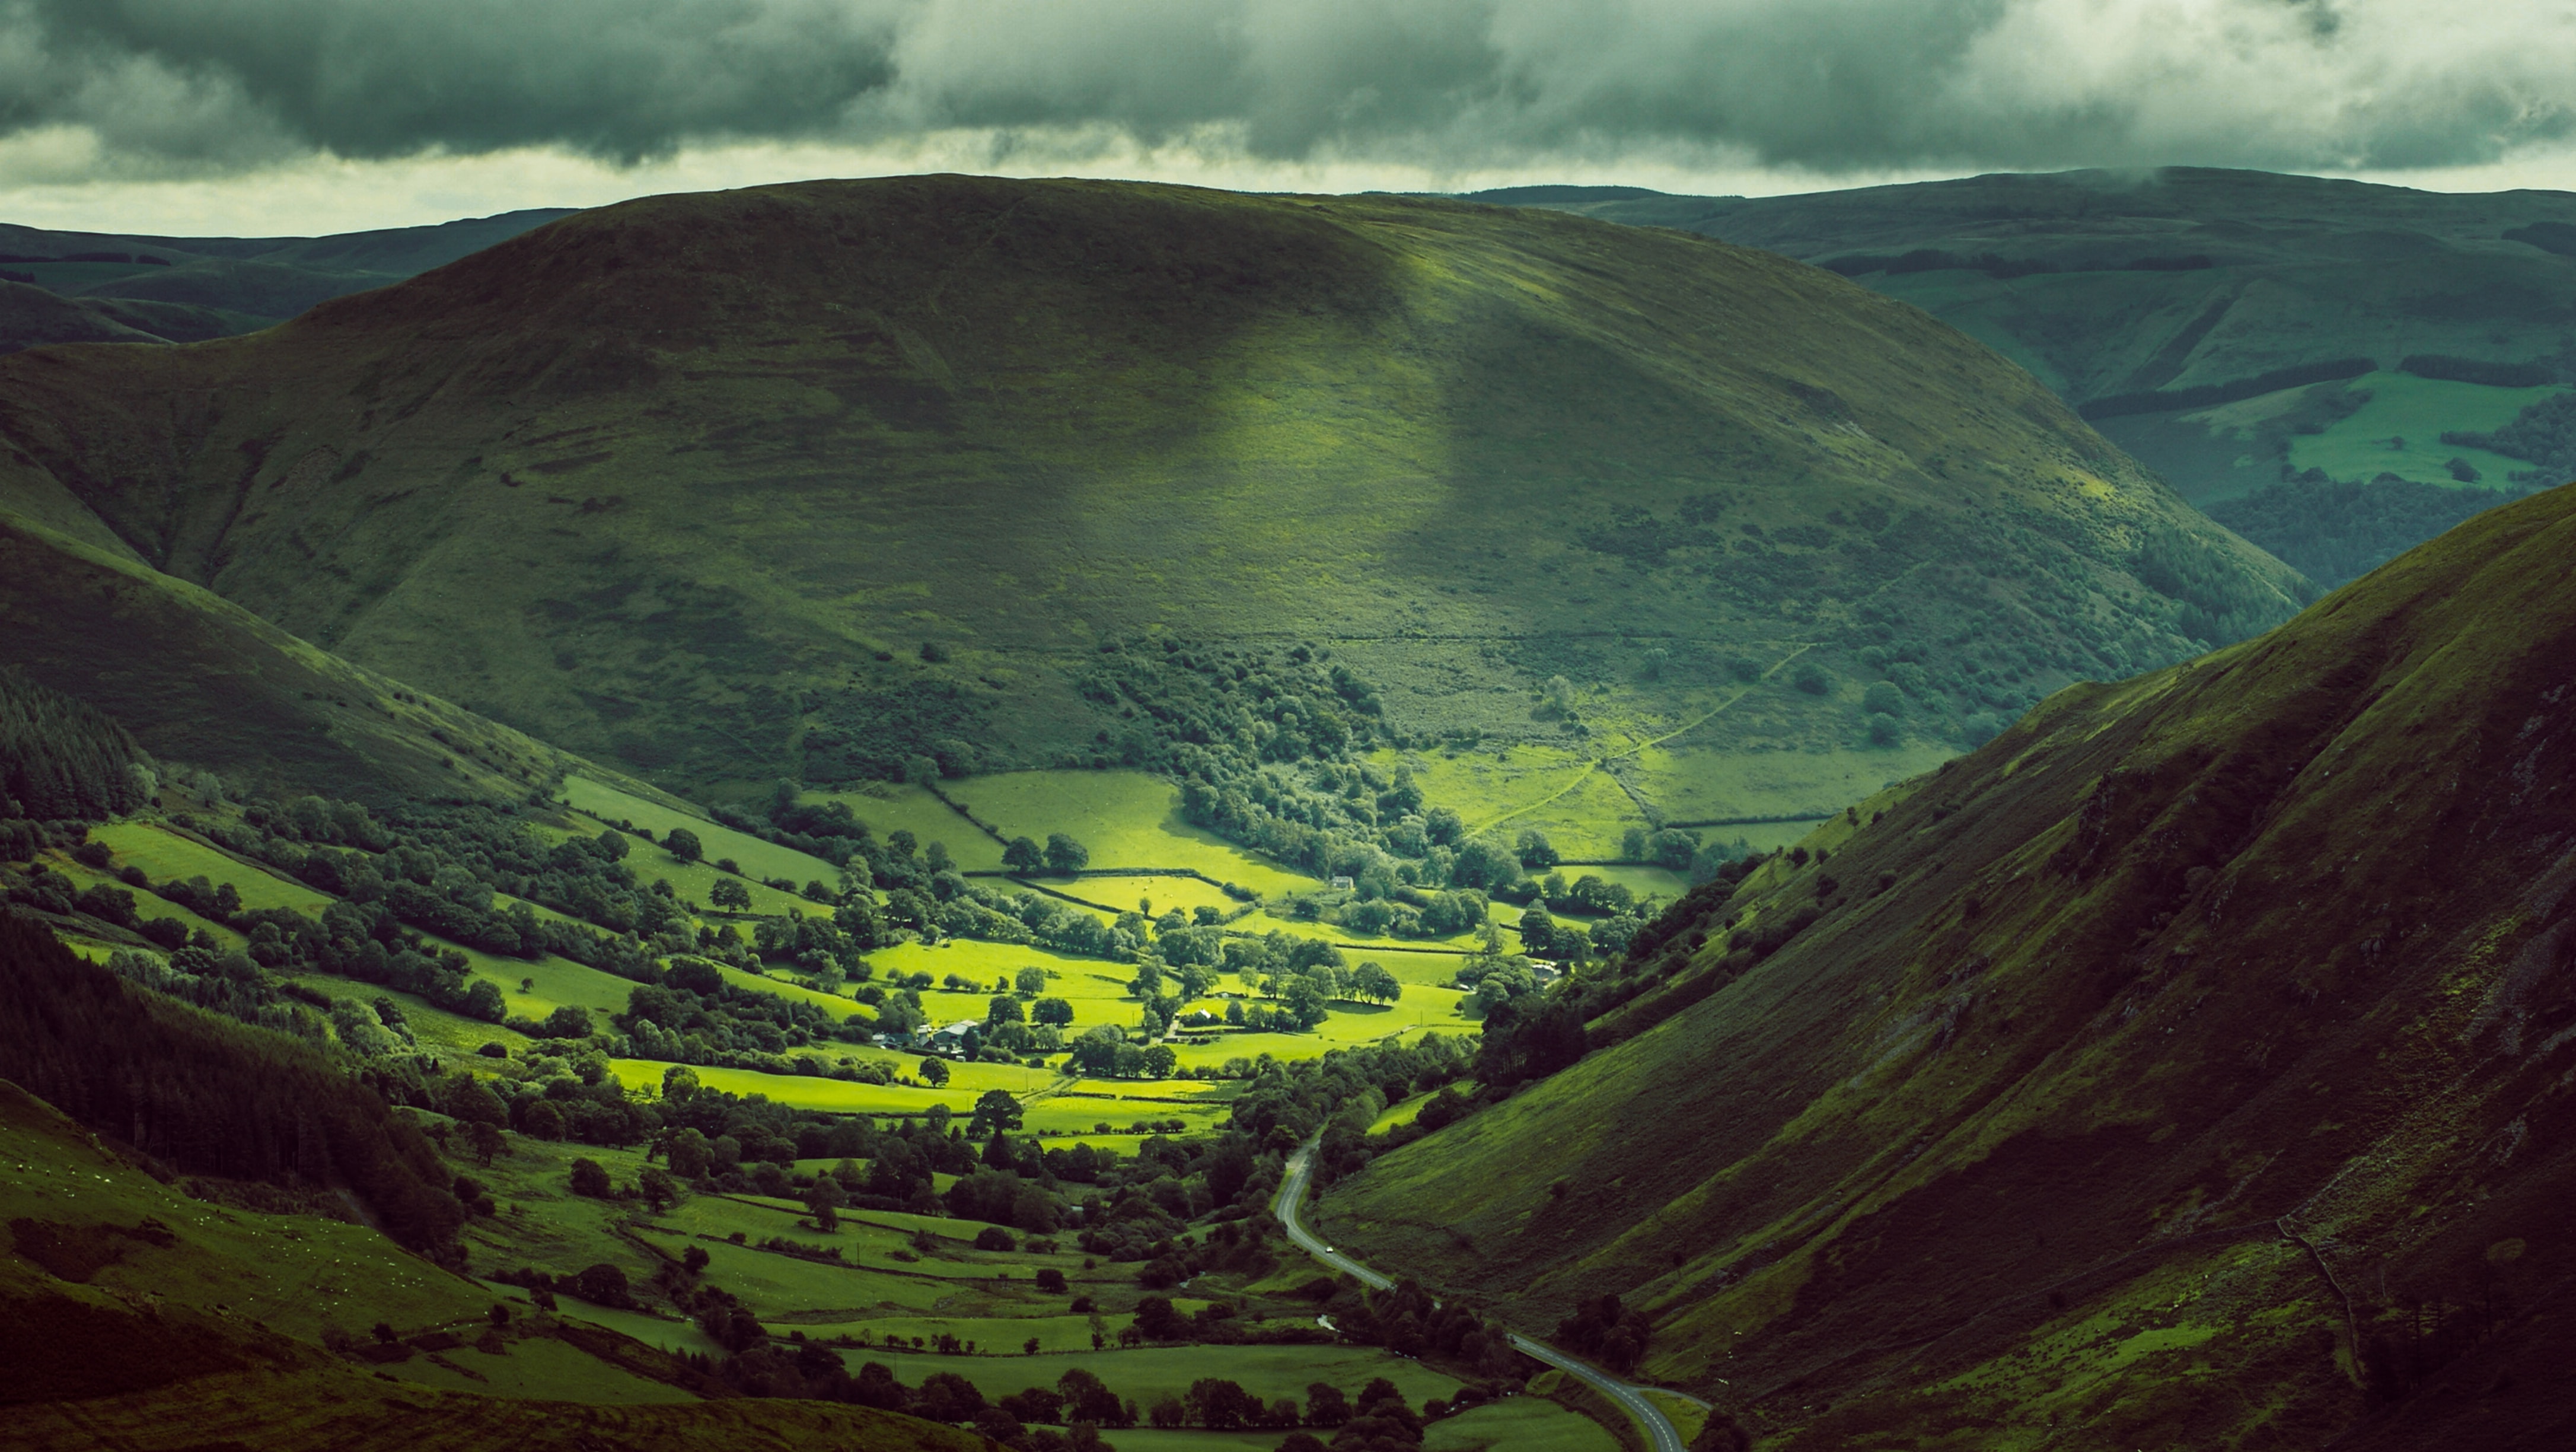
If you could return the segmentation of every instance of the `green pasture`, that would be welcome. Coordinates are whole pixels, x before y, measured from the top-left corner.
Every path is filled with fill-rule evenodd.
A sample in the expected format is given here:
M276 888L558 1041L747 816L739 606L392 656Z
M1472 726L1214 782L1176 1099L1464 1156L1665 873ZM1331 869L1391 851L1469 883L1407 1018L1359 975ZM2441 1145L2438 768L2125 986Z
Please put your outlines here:
M1638 898L1653 896L1669 903L1688 890L1689 880L1681 873L1654 866L1619 864L1615 865L1566 865L1556 869L1571 883L1585 876L1598 876L1609 884L1624 885ZM1703 840L1727 841L1744 832L1740 828L1710 829L1698 831Z
M806 802L841 801L849 806L853 814L881 839L898 830L911 831L924 849L932 842L943 843L958 866L965 871L993 871L1002 869L1002 846L923 787L917 785L873 782L829 791L808 790L801 795Z
M734 987L816 1005L831 1013L836 1023L853 1015L873 1019L874 1011L844 993L827 993L811 987L782 970L757 973L720 963L716 967L727 983Z
M1365 1133L1381 1134L1399 1126L1411 1123L1430 1096L1417 1094L1390 1104L1371 1124Z
M1431 1425L1425 1429L1424 1452L1580 1452L1619 1452L1620 1441L1597 1422L1540 1396L1520 1395L1478 1407Z
M1256 857L1212 833L1183 822L1177 814L1178 790L1171 782L1142 772L1051 770L973 777L949 784L944 790L1007 837L1028 836L1042 844L1052 832L1070 833L1089 850L1089 867L1185 868L1270 895L1313 885L1312 880Z
M155 896L146 890L125 888L112 871L93 869L57 852L46 857L45 865L84 889L105 884L134 894L138 921L148 921L161 918L175 918L193 932L206 932L225 947L239 947L247 941L241 933L203 918L185 908Z
M652 831L658 841L673 827L686 827L700 838L707 860L731 858L754 879L783 878L801 885L812 879L836 884L840 871L827 861L721 826L699 815L678 811L579 776L566 778L564 799L577 810L604 821L624 820ZM646 855L640 842L637 855ZM657 855L668 863L667 852Z
M2373 398L2359 410L2316 435L2292 435L2289 461L2293 469L2321 468L2332 478L2367 481L2386 471L2411 480L2447 487L2459 486L2446 466L2453 457L2463 458L2483 475L2479 487L2510 487L2509 473L2534 467L2528 461L2440 442L2443 431L2489 432L2510 422L2522 409L2563 389L2557 386L2503 388L2375 371L2344 385L2349 390L2370 392ZM2391 447L2392 440L2401 438L2404 447Z
M426 1387L518 1400L576 1402L597 1405L639 1405L696 1401L696 1395L676 1386L650 1380L597 1359L564 1341L542 1336L509 1342L498 1356L469 1346L443 1353L446 1363L476 1373L471 1377L420 1354L386 1367L381 1374ZM714 1345L688 1324L568 1302L566 1319L604 1325L670 1350L710 1350ZM510 1288L497 1292L496 1299L519 1292Z
M1040 876L1030 879L1062 897L1076 898L1112 915L1138 910L1153 918L1176 909L1188 914L1204 905L1230 917L1247 905L1227 896L1219 887L1195 878L1159 875L1092 875L1074 879Z
M762 1094L774 1102L826 1112L891 1116L920 1116L936 1105L946 1105L956 1117L968 1116L982 1090L963 1089L956 1081L939 1090L907 1085L873 1085L813 1076L771 1074L747 1069L691 1066L704 1086L742 1095ZM1050 1097L1025 1103L1025 1130L1059 1136L1087 1131L1103 1120L1121 1126L1138 1119L1181 1119L1190 1122L1190 1132L1206 1132L1227 1113L1223 1103L1183 1102L1142 1104L1129 1101L1110 1109L1106 1100ZM612 1059L611 1070L628 1086L658 1085L671 1065L658 1060Z
M1682 743L1642 751L1622 772L1674 822L1788 816L1822 818L1899 781L1930 771L1956 754L1954 743L1911 739L1895 748L1810 751L1787 749L1709 749ZM1727 841L1742 835L1758 847L1767 845L1756 834L1775 830L1756 823L1692 829L1704 840ZM1792 824L1790 830L1802 835L1808 826Z
M184 1306L227 1305L233 1314L310 1342L331 1324L361 1335L379 1318L409 1330L481 1317L490 1301L480 1288L403 1251L371 1229L317 1216L237 1212L189 1196L138 1171L107 1167L94 1146L65 1132L58 1119L0 1103L0 1160L13 1170L0 1178L0 1222L23 1218L130 1226L149 1218L170 1227L178 1239L168 1247L130 1243L119 1259L87 1279L93 1290L130 1298L157 1297Z
M369 1005L379 996L396 1001L421 1050L440 1057L477 1064L476 1051L485 1043L500 1041L521 1052L531 1040L498 1024L489 1024L441 1009L416 995L346 978L315 972L281 974L282 979L320 993L336 1002L350 1000Z
M247 908L286 908L315 914L334 899L328 895L148 821L124 821L91 828L89 838L107 845L116 855L116 867L137 866L155 882L185 880L202 875L214 884L233 883Z
M868 1360L885 1364L903 1381L916 1384L930 1373L949 1370L972 1381L987 1397L996 1398L1034 1386L1053 1386L1062 1372L1077 1366L1096 1374L1113 1392L1147 1406L1164 1396L1183 1396L1194 1381L1204 1378L1231 1379L1267 1401L1294 1396L1302 1405L1308 1384L1327 1382L1354 1396L1372 1379L1383 1377L1398 1387L1412 1405L1456 1395L1459 1383L1416 1362L1379 1349L1329 1345L1295 1346L1220 1346L1200 1345L1021 1355L944 1356L871 1347L842 1351L852 1371ZM1132 1432L1122 1430L1112 1438L1124 1446Z

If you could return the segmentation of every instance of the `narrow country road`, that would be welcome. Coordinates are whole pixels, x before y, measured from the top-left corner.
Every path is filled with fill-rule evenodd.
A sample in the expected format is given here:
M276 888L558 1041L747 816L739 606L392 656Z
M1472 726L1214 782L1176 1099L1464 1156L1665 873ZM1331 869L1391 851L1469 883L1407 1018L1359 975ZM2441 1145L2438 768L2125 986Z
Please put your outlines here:
M1517 1333L1507 1333L1514 1348L1589 1384L1626 1411L1645 1429L1653 1452L1685 1452L1685 1443L1670 1420L1640 1389L1578 1359ZM1319 1139L1311 1137L1290 1156L1272 1210L1292 1240L1317 1258L1377 1290L1392 1287L1393 1280L1333 1248L1305 1227L1299 1215L1310 1183L1311 1161Z

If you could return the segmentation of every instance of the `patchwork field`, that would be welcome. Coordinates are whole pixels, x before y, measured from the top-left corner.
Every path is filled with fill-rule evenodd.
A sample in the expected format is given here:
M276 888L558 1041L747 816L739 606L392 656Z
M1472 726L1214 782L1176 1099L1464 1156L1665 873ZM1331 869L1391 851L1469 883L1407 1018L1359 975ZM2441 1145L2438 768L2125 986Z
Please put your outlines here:
M801 799L810 802L841 801L881 839L900 829L912 832L923 848L934 842L943 843L961 869L971 872L1001 870L1002 846L927 790L913 784L869 783L832 791L807 790Z
M606 821L624 820L652 831L658 841L674 827L685 827L700 837L706 860L733 859L753 880L786 879L801 885L812 879L835 884L839 870L823 860L713 823L700 815L679 811L576 775L565 780L564 799L577 810Z
M172 828L146 821L115 822L91 829L91 839L106 844L116 855L118 866L137 866L155 882L206 877L214 884L233 883L247 908L281 907L315 914L332 900L328 895L181 834Z
M1224 839L1181 821L1177 814L1178 789L1161 778L1140 772L1051 770L973 777L947 785L946 792L1008 837L1026 836L1043 843L1052 832L1070 833L1089 850L1091 868L1185 868L1268 895L1312 886L1312 880L1256 857Z

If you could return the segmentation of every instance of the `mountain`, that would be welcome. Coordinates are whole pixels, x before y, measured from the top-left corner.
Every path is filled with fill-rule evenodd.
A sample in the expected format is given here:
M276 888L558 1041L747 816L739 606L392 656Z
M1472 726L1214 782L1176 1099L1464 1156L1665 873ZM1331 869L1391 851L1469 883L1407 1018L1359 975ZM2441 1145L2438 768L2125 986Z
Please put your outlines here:
M1855 809L1734 890L1695 894L1625 971L1586 990L1594 1052L1537 1085L1373 1162L1326 1202L1333 1238L1542 1326L1606 1291L1652 1318L1644 1370L1710 1397L1764 1448L2563 1445L2576 1423L2564 1302L2576 1264L2565 1210L2576 1187L2575 730L2564 704L2576 647L2576 488L2560 488L2481 514L2258 638L2132 681L2064 690L1981 750Z
M969 743L976 768L1115 762L1160 725L1090 679L1104 647L1150 635L1221 649L1322 649L1365 684L1394 736L1580 743L1582 708L1741 753L1792 749L1923 763L1870 746L1862 686L1893 671L1911 738L1939 749L2068 680L2158 665L2284 619L2306 586L2153 482L2019 369L1919 311L1771 254L1579 218L1437 200L1245 196L1161 186L934 177L805 184L643 200L564 218L387 289L329 302L268 333L174 349L43 348L0 360L0 499L85 511L93 532L317 645L561 745L694 789L898 774L909 757ZM1760 708L1717 721L1722 694L1760 689Z
M253 331L333 297L387 285L470 254L568 213L565 209L533 209L447 223L308 238L188 238L56 231L0 224L0 353L55 342L190 342Z
M2325 582L2339 583L2524 486L2562 483L2576 468L2561 452L2447 438L2492 433L2576 378L2576 194L2540 191L2458 194L2261 172L2181 168L1996 176L1767 198L1673 196L1630 188L1530 187L1476 194L1479 200L1693 231L1811 261L1927 309L2030 369L2185 495ZM2282 496L2248 508L2237 501L2256 492Z

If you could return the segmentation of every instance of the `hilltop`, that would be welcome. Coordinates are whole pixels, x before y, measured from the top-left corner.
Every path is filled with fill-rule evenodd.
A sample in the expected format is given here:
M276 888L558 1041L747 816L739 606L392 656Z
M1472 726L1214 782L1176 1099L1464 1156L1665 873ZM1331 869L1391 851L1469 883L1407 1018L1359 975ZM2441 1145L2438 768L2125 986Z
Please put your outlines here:
M2576 487L2486 512L2251 641L2125 683L2069 688L1979 751L1855 809L1725 893L1695 894L1618 976L1585 987L1594 1052L1516 1096L1375 1160L1325 1202L1333 1237L1540 1327L1606 1291L1649 1317L1644 1371L1710 1397L1767 1447L2266 1445L2541 1447L2576 1426L2565 1383L2571 1106L2570 832L2576 828L2565 662L2576 657Z
M1770 254L1554 214L1400 198L1259 198L1162 186L938 177L807 184L649 199L564 218L393 287L329 302L271 332L174 349L43 348L0 361L0 497L215 592L320 647L666 785L719 792L897 774L917 754L965 771L1151 760L1166 726L1095 680L1102 649L1122 642L1328 658L1383 715L1350 727L1379 740L1568 744L1689 732L1621 782L1640 802L1702 800L1787 753L1850 759L1864 785L1922 767L2069 679L2130 674L2285 618L2304 583L2193 512L2011 364L1915 309ZM1864 687L1885 677L1904 691L1865 712Z
M2491 434L2576 379L2568 322L2576 310L2576 195L2542 191L2460 194L2250 171L2173 167L2149 171L2003 175L1768 198L1674 196L1631 188L1530 187L1478 194L1478 199L1700 233L1806 260L1923 307L2028 368L2194 502L2328 584L2349 579L2480 508L2576 472L2560 451L2457 437Z

